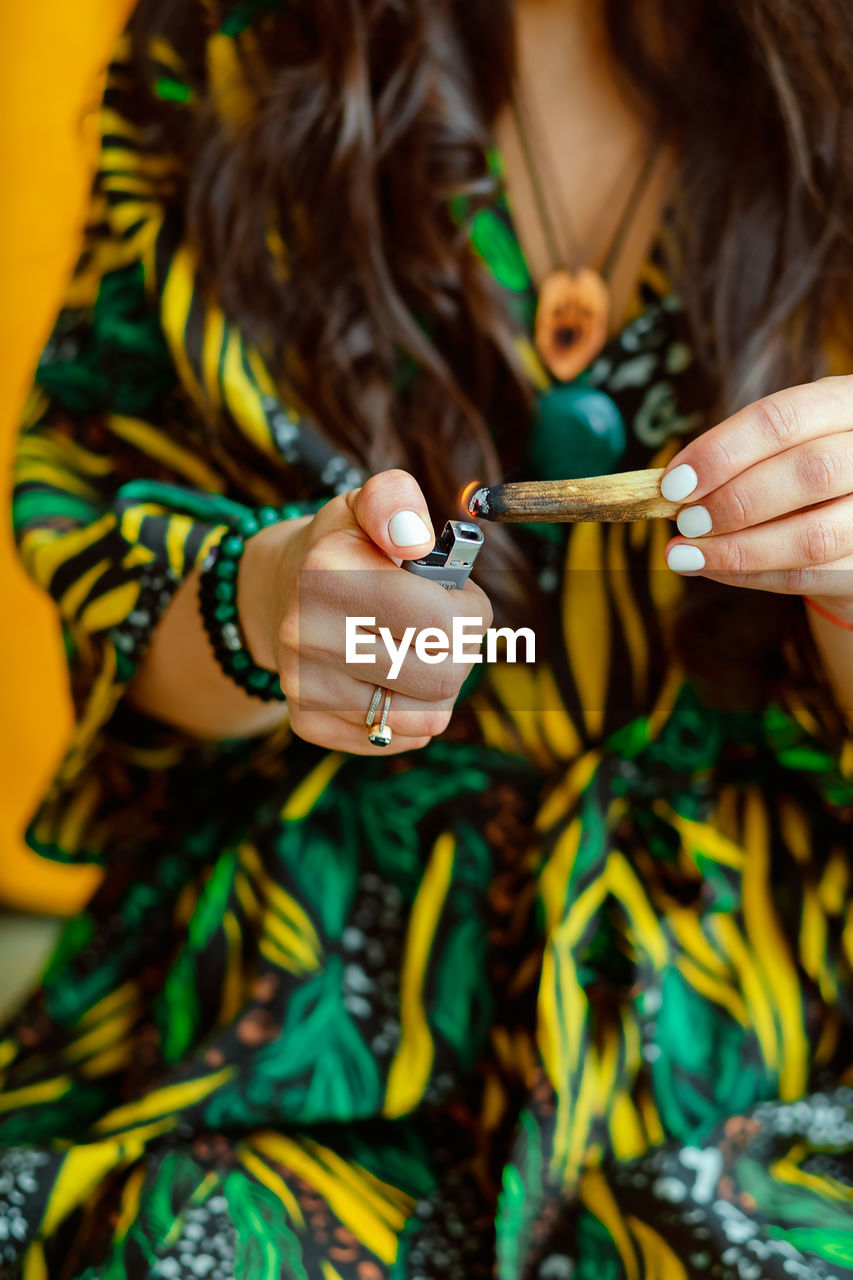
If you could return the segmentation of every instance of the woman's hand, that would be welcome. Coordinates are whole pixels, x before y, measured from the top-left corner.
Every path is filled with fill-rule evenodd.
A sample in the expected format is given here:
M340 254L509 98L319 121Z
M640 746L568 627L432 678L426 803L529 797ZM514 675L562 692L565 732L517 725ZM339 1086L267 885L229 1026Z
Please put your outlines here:
M399 569L399 560L417 558L432 550L435 540L422 491L411 476L397 469L374 476L360 488L330 501L313 518L271 526L249 540L242 560L238 588L238 607L247 642L257 663L279 672L293 730L301 737L319 745L359 754L399 752L421 747L447 727L459 689L474 663L422 663L410 648L396 679L389 679L390 661L382 644L375 646L376 665L347 664L345 618L372 617L398 641L408 628L438 628L451 635L454 615L475 618L482 634L491 625L492 611L485 593L470 581L462 591L450 591ZM389 718L394 737L391 748L374 748L368 741L365 719L376 684L385 685L393 694Z
M660 488L667 499L687 502L676 517L680 535L666 546L667 563L675 571L766 591L806 595L821 602L835 614L853 620L853 376L833 376L781 391L747 406L687 445L670 463Z

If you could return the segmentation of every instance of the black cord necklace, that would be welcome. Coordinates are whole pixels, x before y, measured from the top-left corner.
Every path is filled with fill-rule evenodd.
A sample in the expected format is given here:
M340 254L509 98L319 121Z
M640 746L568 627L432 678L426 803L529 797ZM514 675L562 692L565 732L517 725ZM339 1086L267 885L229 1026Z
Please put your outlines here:
M555 378L563 382L571 381L595 357L606 343L611 303L609 283L623 248L635 209L647 186L657 161L661 140L659 132L652 139L639 172L630 189L600 270L589 266L568 217L564 214L562 222L571 243L569 254L562 250L549 203L547 184L543 181L533 145L530 107L515 93L511 105L521 150L543 235L551 261L551 268L539 290L535 327L535 342L540 355ZM608 208L612 202L609 196L603 208Z

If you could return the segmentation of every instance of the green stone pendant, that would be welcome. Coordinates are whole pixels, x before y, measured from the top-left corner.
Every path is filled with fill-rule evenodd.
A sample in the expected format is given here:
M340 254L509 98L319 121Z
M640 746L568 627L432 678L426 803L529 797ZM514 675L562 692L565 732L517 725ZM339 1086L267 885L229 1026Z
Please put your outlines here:
M526 469L531 477L548 480L565 479L606 474L614 470L622 458L627 445L627 433L621 413L613 399L604 393L575 381L556 385L540 395L528 450Z

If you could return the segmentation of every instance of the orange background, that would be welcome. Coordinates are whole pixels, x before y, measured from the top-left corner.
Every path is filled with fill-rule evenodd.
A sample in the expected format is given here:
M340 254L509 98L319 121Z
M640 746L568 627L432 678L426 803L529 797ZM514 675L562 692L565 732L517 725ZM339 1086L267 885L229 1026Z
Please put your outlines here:
M8 478L18 418L40 350L49 334L75 257L94 155L96 124L94 115L100 95L102 70L131 6L131 0L47 0L21 5L18 0L0 0L0 169L5 197L0 202L0 280L3 286L0 326L3 375L0 384L0 466L5 487L2 497L4 516L0 533L0 793L0 902L48 912L77 910L95 885L99 874L91 868L62 866L34 856L22 845L21 830L46 785L67 738L71 723L64 668L53 607L25 576L16 558L8 526Z

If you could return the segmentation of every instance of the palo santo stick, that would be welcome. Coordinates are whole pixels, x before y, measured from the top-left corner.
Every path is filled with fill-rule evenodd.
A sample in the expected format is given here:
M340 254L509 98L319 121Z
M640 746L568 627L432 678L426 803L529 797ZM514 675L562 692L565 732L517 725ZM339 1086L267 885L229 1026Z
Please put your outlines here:
M496 522L577 522L584 521L621 522L659 517L674 518L681 505L662 498L659 484L666 468L656 468L569 480L516 482L477 488L468 502L468 511L473 516Z

